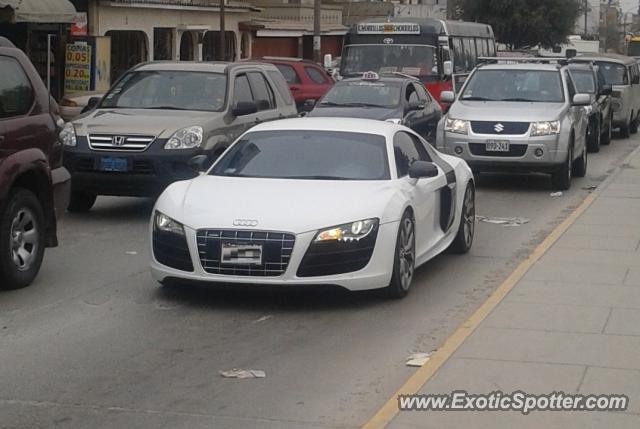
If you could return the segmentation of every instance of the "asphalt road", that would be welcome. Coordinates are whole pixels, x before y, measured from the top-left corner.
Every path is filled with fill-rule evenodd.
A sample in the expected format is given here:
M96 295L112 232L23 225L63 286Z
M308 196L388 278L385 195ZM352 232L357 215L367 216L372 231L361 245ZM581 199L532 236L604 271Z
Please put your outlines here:
M637 137L615 141L598 154L590 155L588 177L575 180L571 190L558 197L551 197L547 176L482 175L477 197L477 215L528 218L531 222L515 228L483 223L477 225L475 244L469 256L442 255L418 270L412 293L402 301L389 301L372 292L354 294L332 289L197 288L191 287L159 288L148 273L147 262L149 257L147 223L153 203L142 199L102 198L88 215L67 215L60 224L61 247L49 250L37 281L27 289L0 293L0 428L260 428L357 427L363 424L414 370L405 366L405 358L412 352L430 352L445 340L513 269L590 191L583 188L599 184L640 141ZM233 368L265 370L265 379L224 379L218 371Z

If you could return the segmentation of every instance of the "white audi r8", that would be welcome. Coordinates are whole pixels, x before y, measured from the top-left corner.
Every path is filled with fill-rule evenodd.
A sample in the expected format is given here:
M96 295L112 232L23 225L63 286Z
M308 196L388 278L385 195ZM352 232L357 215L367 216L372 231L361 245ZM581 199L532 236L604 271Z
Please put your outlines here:
M206 172L191 180L174 183L165 190L155 205L150 226L153 276L161 283L185 280L208 282L313 285L336 285L352 290L386 288L393 297L404 297L410 289L416 267L448 249L457 253L467 253L473 242L475 219L475 196L473 174L463 160L440 153L409 128L388 122L345 118L300 118L262 123L242 135Z

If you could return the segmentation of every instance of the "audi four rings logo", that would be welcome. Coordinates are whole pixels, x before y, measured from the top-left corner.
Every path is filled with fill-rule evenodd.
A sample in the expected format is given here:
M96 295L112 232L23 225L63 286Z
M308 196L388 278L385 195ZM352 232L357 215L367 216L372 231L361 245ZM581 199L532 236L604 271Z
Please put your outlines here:
M384 40L383 38L383 43L386 44L393 44L394 40L391 38L385 38Z
M257 220L245 219L237 219L233 221L233 225L236 226L254 227L258 225L258 221Z
M123 136L114 136L112 139L112 144L115 146L122 146L125 142L126 138Z
M498 133L500 133L504 131L504 127L503 124L499 123L494 126L494 130Z

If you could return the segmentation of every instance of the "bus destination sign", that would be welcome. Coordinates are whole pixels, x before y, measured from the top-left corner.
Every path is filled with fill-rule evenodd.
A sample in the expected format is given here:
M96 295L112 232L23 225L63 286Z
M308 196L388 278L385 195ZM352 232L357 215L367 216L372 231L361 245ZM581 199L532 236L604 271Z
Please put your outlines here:
M421 34L420 25L415 23L362 23L357 25L357 34L410 34L417 35Z

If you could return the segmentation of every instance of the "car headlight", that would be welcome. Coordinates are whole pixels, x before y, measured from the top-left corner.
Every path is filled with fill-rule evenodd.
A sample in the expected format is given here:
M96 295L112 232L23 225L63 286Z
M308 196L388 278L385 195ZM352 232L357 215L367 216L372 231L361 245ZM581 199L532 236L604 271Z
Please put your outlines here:
M447 132L466 135L468 132L468 121L464 120L448 118L448 116L445 120L444 129Z
M401 125L403 124L403 119L401 118L394 118L390 119L385 120L394 124Z
M199 126L192 126L190 127L182 128L173 134L165 145L165 149L193 149L198 147L202 144L203 138L203 129Z
M65 146L76 147L77 143L76 135L74 125L69 122L64 125L59 135L59 139L63 144Z
M560 132L560 121L546 121L544 122L533 122L531 125L531 131L530 136L540 136L556 134Z
M374 230L378 224L378 218L372 218L336 226L320 231L315 237L314 242L342 241L346 242L351 241L357 241L362 239L369 235Z
M158 231L172 233L179 235L185 235L183 225L162 213L156 210L154 220L154 228Z

